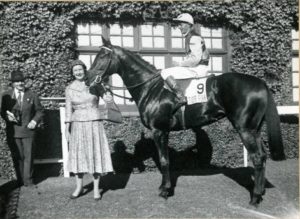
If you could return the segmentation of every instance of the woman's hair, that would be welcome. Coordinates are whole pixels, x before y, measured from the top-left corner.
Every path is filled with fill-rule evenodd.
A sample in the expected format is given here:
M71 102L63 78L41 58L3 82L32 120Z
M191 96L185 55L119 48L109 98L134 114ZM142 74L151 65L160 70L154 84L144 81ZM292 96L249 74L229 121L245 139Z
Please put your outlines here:
M86 78L87 74L87 68L85 64L80 60L73 60L70 64L70 69L71 69L70 71L72 80L76 79L75 78L73 74L73 67L79 65L81 65L83 68L85 75Z
M81 65L86 73L87 68L85 64L80 60L75 60L73 61L72 61L70 66L71 68L71 73L73 73L73 67L77 65Z

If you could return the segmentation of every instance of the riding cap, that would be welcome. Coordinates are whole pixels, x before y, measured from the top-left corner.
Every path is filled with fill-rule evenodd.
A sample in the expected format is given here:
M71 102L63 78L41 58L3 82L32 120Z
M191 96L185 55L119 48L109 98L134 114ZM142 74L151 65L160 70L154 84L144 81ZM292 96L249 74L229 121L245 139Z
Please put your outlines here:
M173 19L175 21L179 22L188 23L194 25L194 20L192 16L188 13L183 13L184 14L180 14L178 17Z
M11 74L11 81L14 82L24 81L25 79L22 73L23 72L17 71L13 71Z
M71 65L71 70L73 70L73 67L77 65L79 65L83 66L84 70L86 70L87 69L85 64L83 64L85 63L80 60L74 60L72 61L70 67Z

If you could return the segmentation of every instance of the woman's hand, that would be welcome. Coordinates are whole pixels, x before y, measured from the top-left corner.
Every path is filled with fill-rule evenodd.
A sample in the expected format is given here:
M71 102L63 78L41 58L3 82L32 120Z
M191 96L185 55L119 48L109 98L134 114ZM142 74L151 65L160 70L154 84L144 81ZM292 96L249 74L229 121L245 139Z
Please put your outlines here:
M112 102L113 101L113 97L111 93L110 92L106 92L105 94L104 92L103 99L105 102Z
M65 126L65 137L67 142L69 142L70 138L70 123L66 123Z

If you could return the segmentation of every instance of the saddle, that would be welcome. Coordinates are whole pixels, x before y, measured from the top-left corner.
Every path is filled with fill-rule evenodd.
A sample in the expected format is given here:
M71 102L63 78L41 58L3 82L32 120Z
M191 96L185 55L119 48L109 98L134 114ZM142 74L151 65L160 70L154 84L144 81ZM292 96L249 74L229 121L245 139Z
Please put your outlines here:
M181 79L176 79L178 86L180 87L187 99L187 105L191 105L191 104L207 102L206 82L206 80L212 76L208 76L199 78Z

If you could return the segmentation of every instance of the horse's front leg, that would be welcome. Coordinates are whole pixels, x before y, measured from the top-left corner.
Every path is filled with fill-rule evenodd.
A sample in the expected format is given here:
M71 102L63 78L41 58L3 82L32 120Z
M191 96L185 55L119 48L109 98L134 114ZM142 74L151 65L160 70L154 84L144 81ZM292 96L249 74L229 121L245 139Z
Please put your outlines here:
M153 133L153 137L158 151L159 159L161 165L162 181L162 182L159 188L160 192L160 196L166 199L167 199L170 194L171 190L170 172L169 167L169 158L168 143L168 139L169 133L164 131L158 130L154 130Z

